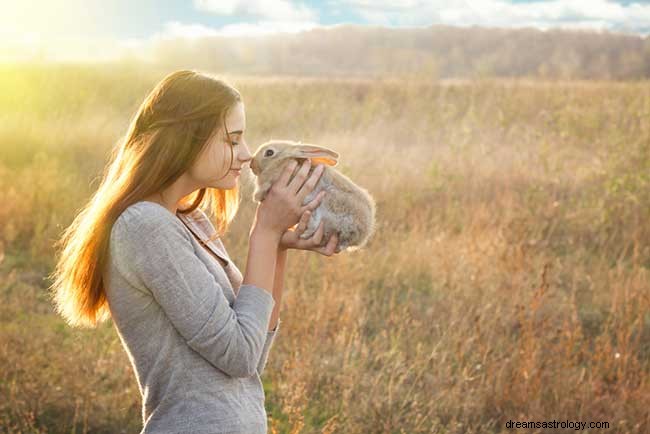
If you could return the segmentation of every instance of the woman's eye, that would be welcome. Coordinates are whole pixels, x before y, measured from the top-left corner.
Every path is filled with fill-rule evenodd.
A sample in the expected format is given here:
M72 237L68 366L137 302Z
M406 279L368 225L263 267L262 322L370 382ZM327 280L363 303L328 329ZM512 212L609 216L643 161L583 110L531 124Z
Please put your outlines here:
M231 142L232 146L234 146L238 145L238 142L232 141Z

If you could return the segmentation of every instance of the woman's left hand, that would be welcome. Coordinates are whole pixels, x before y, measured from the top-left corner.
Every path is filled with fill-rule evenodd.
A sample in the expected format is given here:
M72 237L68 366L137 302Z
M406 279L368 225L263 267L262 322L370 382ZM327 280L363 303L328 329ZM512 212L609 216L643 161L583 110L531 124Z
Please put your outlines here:
M323 229L324 225L322 220L318 228L310 238L301 240L300 236L306 229L311 215L311 211L307 210L302 215L297 225L293 230L289 229L283 233L280 241L279 248L285 250L292 249L309 250L317 252L327 256L340 252L338 245L338 234L335 232L330 238L325 246L320 246L322 239L324 230Z

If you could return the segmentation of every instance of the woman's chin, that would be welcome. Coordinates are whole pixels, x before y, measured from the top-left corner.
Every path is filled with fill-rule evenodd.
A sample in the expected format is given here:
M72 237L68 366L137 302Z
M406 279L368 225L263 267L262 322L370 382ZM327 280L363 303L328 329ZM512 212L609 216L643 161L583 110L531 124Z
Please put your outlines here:
M230 180L226 181L222 180L218 182L213 182L208 184L209 187L212 188L224 190L229 190L233 189L237 187L239 183L237 179L232 179L234 180Z

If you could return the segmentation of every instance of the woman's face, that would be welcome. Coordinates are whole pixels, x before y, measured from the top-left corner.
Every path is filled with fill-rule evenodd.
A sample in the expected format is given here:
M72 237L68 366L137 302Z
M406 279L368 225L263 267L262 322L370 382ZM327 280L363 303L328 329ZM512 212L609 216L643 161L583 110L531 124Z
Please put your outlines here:
M189 171L189 175L201 188L206 187L218 188L226 190L236 187L239 176L239 169L251 160L252 156L244 139L244 135L246 124L244 104L238 101L228 112L225 119L225 126L228 130L230 143L222 125L217 126L217 132L210 138L208 143ZM233 155L231 160L231 145Z

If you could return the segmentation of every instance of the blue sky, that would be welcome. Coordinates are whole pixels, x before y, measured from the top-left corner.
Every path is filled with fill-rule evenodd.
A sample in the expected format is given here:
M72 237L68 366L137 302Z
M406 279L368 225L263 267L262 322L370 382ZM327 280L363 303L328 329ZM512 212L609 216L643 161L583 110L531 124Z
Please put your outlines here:
M260 35L278 32L296 32L317 27L344 24L376 25L394 27L420 27L438 24L462 26L515 27L530 26L545 29L558 27L600 29L645 35L650 32L650 0L399 0L111 0L5 0L0 17L0 58L27 51L26 47L43 50L57 50L61 53L85 52L90 54L109 50L109 47L136 47L143 44L173 38L194 38L212 35L239 36Z
M165 32L170 23L175 23L218 31L229 25L271 23L284 23L289 30L292 25L330 25L348 23L394 26L424 26L432 24L506 26L530 25L545 28L558 26L600 28L645 33L650 25L650 0L550 0L544 1L510 0L301 0L41 0L14 0L2 8L4 13L0 15L0 28L15 35L22 32L58 36L86 36L109 37L118 39L145 38Z

